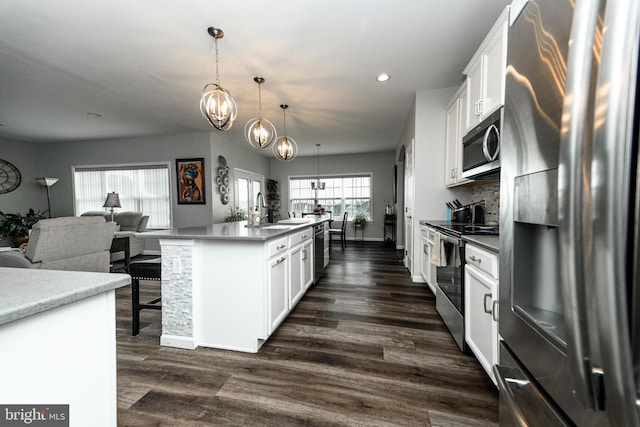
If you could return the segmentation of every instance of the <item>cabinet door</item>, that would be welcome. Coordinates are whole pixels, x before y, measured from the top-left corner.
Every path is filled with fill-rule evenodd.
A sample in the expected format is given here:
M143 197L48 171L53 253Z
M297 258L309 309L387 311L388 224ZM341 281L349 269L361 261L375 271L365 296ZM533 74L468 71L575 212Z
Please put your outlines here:
M302 280L303 290L309 289L307 288L312 285L314 276L314 265L313 240L309 240L303 245L302 252Z
M268 301L269 335L275 330L288 314L288 294L287 290L288 264L288 259L286 255L277 256L268 262Z
M483 77L482 72L482 55L479 55L474 62L469 65L466 83L467 81L466 125L462 127L464 128L463 136L476 125L480 123L480 117L482 113L482 108L483 98L482 89L483 85L482 81Z
M303 245L299 245L290 251L289 266L289 303L288 307L290 311L295 306L302 296L304 290L303 283Z
M452 187L470 181L462 177L463 157L463 144L462 140L465 133L465 126L467 114L466 110L467 100L467 83L465 82L460 87L450 102L446 117L445 154L445 183L447 187Z
M430 265L431 251L430 246L428 241L425 237L421 237L421 274L425 281L429 284L431 283L431 279L430 272L431 272Z
M458 173L458 145L462 143L458 133L459 127L459 110L460 102L459 98L455 98L447 110L446 117L445 152L445 185L450 186L456 184Z
M465 273L465 334L467 343L474 353L482 366L496 385L496 380L494 376L492 366L498 362L498 325L492 312L497 309L498 294L497 296L498 282L488 276L475 267L467 264L464 269Z
M483 58L483 73L484 78L482 99L483 107L481 121L504 104L504 96L506 64L506 43L507 23L506 20L500 26L496 28L496 31L488 41Z

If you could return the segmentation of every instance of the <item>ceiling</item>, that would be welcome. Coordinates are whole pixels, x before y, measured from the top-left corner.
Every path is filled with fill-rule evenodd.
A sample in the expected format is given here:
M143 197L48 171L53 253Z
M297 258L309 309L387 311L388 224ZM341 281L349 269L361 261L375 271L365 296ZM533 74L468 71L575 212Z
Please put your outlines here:
M391 150L396 146L417 91L458 86L462 80L461 72L509 0L334 0L312 1L290 0L182 0L46 0L0 1L0 137L36 143L95 140L207 131L221 133L210 126L198 109L203 85L215 81L215 52L213 38L206 32L209 25L221 28L226 36L218 41L220 84L231 92L238 105L238 117L227 137L242 141L244 124L258 113L258 87L253 78L260 75L267 80L262 86L262 113L282 133L283 113L278 105L287 103L286 134L298 143L300 155L315 155L318 142L323 155ZM389 82L379 83L374 78L382 71L391 74Z

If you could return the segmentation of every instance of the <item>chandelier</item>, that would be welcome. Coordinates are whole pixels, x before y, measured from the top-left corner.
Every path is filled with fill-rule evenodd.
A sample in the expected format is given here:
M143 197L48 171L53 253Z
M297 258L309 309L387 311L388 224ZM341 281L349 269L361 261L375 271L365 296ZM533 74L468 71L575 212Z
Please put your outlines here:
M317 178L315 182L311 182L311 187L312 189L323 190L325 189L325 182L321 182L320 179L320 158L319 153L320 145L322 144L316 144L317 148Z
M250 120L246 123L244 134L247 141L254 149L263 150L270 148L277 136L276 129L272 123L262 117L261 102L261 84L265 82L264 77L255 77L254 80L258 84L259 104L259 112L257 117Z
M289 106L286 104L281 104L280 106L283 110L283 136L277 138L274 146L273 147L273 151L277 159L283 161L292 161L296 157L298 149L296 142L292 139L286 136L286 110Z
M225 33L220 29L213 27L209 27L207 31L214 38L216 62L216 79L215 83L209 83L204 87L200 102L200 108L203 115L209 122L214 127L219 130L224 131L230 130L237 115L237 107L235 101L227 90L220 86L219 75L218 44L218 39L223 38Z

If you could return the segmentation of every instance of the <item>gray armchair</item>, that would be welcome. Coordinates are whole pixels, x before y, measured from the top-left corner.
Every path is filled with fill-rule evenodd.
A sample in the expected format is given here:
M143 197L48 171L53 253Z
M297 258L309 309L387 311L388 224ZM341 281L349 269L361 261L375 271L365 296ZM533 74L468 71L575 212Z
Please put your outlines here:
M115 223L105 221L103 217L62 217L41 220L33 226L26 251L12 251L0 253L0 267L33 268L40 269L109 272L110 262L110 250L114 232L116 227Z
M128 211L123 211L119 213L114 213L113 218L118 227L115 234L116 237L123 237L128 236L130 243L130 256L133 257L142 253L144 249L144 239L135 237L133 233L146 231L147 224L149 219L148 215L144 215L140 212ZM81 214L82 217L89 216L97 216L104 217L106 221L111 221L111 213L106 213L102 211L89 211ZM123 260L124 254L120 253L114 253L111 258L112 261Z

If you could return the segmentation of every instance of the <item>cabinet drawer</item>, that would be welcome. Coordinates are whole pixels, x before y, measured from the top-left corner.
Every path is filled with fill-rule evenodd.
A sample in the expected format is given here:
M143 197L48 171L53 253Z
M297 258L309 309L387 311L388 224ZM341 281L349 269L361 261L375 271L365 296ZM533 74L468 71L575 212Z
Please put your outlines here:
M288 247L288 236L283 237L267 242L267 257L270 258L275 255L280 253L286 251Z
M496 279L498 279L498 270L499 266L498 261L498 255L467 243L465 247L465 259L466 263L472 265Z
M421 226L421 235L431 243L433 243L435 235L435 229L431 227L422 225L424 226Z
M289 236L289 243L290 247L296 246L295 245L305 241L311 239L313 235L313 231L312 228L305 228L304 230L294 233Z

